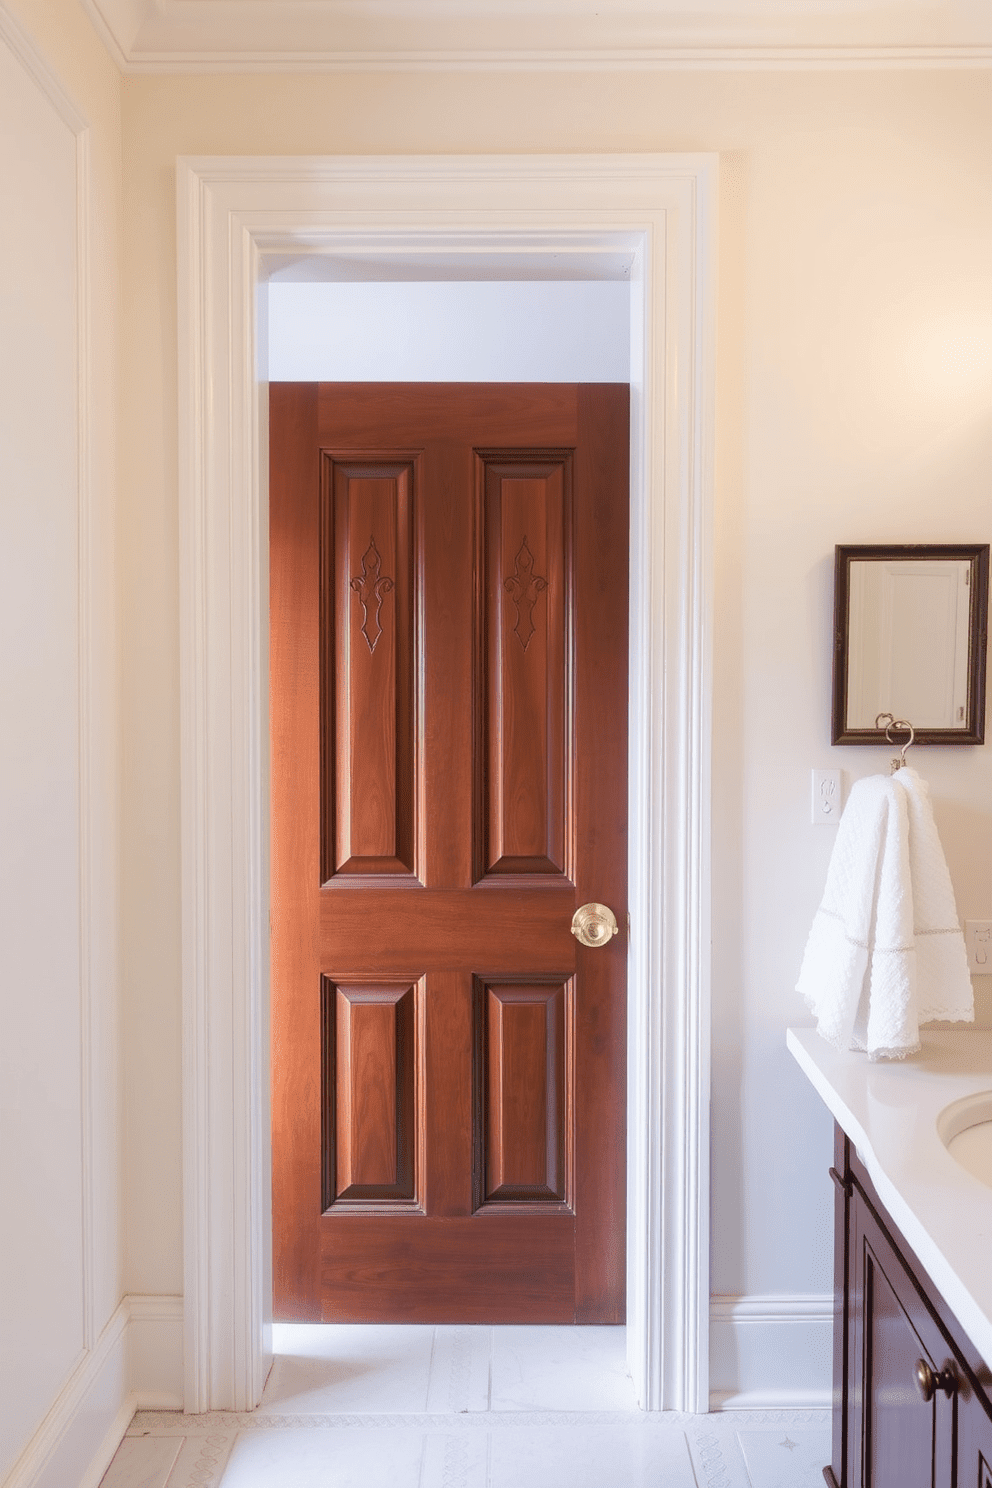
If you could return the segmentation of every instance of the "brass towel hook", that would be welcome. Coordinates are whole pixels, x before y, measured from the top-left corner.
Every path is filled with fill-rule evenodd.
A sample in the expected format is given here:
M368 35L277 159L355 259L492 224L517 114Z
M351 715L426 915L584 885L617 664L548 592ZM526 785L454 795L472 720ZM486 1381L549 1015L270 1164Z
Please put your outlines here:
M906 751L915 741L915 731L910 721L895 719L890 712L881 712L876 717L875 724L876 728L881 728L883 720L887 720L885 727L885 733L887 741L892 744L896 743L892 736L891 730L908 731L908 737L901 749L900 755L891 760L890 773L895 773L906 764Z

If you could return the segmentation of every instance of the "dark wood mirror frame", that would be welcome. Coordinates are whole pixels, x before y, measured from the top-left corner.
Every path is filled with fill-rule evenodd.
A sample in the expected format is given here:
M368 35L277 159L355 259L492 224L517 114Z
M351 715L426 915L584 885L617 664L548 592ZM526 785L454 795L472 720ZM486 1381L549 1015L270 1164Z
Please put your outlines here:
M891 745L883 729L847 728L849 663L850 570L852 561L895 559L965 560L971 563L967 676L968 680L967 711L964 728L915 728L915 742L925 744L973 745L984 743L989 579L989 544L913 544L905 545L844 545L835 547L833 692L832 711L832 744L871 745ZM895 743L904 743L904 735L898 734Z

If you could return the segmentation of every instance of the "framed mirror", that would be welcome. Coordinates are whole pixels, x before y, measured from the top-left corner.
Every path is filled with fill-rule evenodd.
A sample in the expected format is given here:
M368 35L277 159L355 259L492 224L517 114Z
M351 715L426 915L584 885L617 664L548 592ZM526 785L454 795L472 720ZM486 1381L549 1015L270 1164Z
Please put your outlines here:
M832 736L833 744L886 744L885 729L876 726L876 718L884 713L912 723L916 742L935 744L980 744L984 742L989 570L989 544L837 546L835 550L835 589Z

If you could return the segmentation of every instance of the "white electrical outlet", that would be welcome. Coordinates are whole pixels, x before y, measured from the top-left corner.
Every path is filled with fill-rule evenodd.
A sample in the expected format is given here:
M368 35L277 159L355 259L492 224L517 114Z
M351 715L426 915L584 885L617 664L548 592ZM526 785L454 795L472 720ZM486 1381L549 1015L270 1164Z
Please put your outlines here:
M812 773L812 787L811 818L813 825L836 825L839 821L842 809L841 770L822 770L813 768Z
M969 968L973 975L992 975L992 921L986 920L965 921L964 929Z

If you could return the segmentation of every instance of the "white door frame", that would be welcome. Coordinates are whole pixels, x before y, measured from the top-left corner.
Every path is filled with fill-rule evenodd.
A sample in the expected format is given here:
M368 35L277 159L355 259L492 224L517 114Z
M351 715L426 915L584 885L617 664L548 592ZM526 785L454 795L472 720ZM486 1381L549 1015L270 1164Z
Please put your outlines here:
M708 1410L709 1296L709 848L716 156L192 157L179 161L180 515L185 1410L251 1409L259 1400L268 1364L271 1275L268 1121L267 388L259 379L260 284L276 254L529 254L541 262L576 254L632 253L630 791L630 960L628 1088L628 1357L639 1401L645 1409Z

